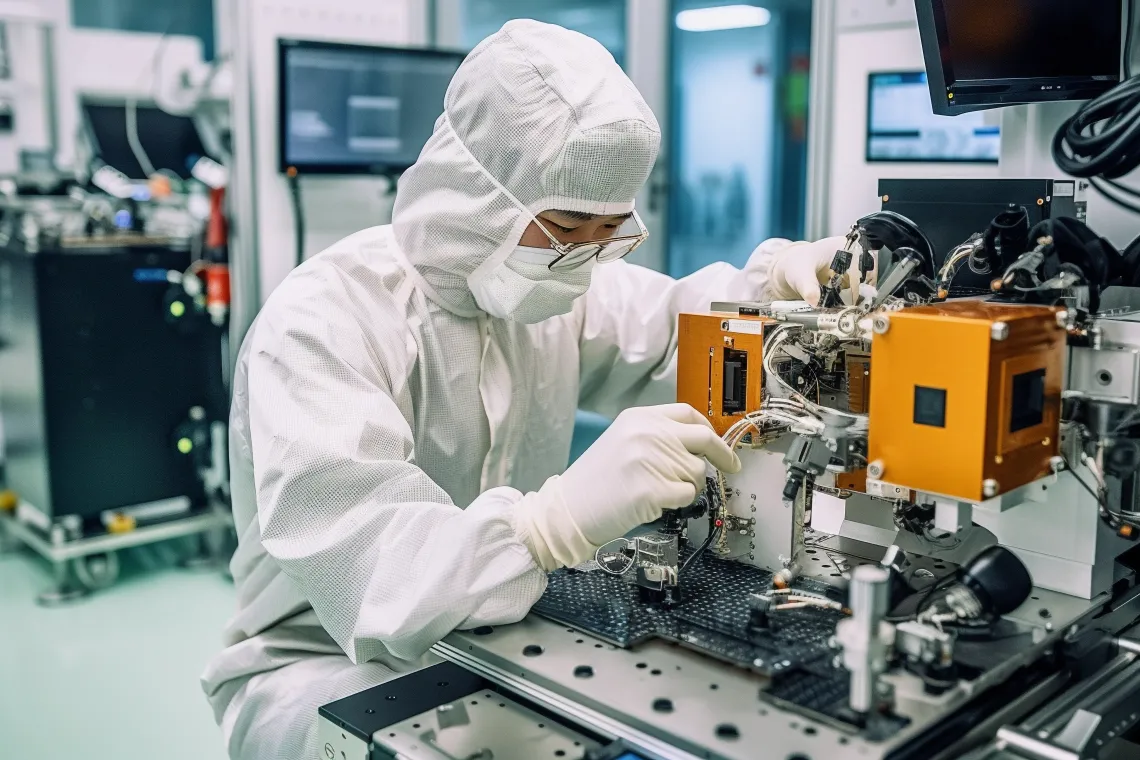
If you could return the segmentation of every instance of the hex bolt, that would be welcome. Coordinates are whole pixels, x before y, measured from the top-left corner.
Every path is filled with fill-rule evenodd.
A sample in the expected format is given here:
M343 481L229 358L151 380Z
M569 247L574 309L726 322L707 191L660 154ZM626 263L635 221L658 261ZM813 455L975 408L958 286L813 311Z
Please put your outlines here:
M983 496L986 498L992 498L996 496L999 490L999 483L993 479L987 479L983 481L982 488Z
M1008 324L1004 322L996 322L991 325L991 338L995 341L1005 341L1009 336L1009 332L1010 332Z

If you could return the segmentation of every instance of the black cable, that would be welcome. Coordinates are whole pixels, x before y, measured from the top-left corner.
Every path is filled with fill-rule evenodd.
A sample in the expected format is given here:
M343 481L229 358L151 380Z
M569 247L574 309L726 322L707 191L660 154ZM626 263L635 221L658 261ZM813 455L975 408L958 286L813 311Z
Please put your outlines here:
M1081 106L1073 116L1063 122L1054 137L1052 152L1057 165L1066 173L1074 177L1089 178L1116 179L1129 173L1140 165L1140 77L1129 79Z
M710 531L708 536L688 558L683 563L679 569L678 574L683 574L710 545L717 537L723 528L710 526Z
M709 508L709 517L708 536L688 558L683 562L678 571L678 575L682 575L711 544L719 534L723 527L717 525L717 517L722 506L717 497L719 493L718 481L711 478L707 481L706 492Z
M932 598L935 594L948 588L959 580L958 573L951 573L936 580L924 589L916 590L894 607L897 609L914 601L914 612L898 615L887 615L883 617L886 622L896 623L915 619L920 614L927 609Z
M287 175L292 201L295 231L296 247L296 257L295 266L299 266L304 263L305 259L304 255L305 223L303 210L299 175L292 170Z
M1140 190L1128 186L1112 180L1105 180L1106 184L1116 190L1122 192L1135 198L1140 198Z
M1073 469L1065 459L1065 467L1072 474L1074 478L1094 499L1098 506L1098 511L1103 521L1116 532L1122 524L1127 525L1135 529L1140 529L1140 525L1111 510L1098 491L1089 486Z
M1134 204L1129 201L1114 195L1110 188L1117 188L1121 190L1125 190L1124 186L1118 184L1113 182L1092 178L1090 181L1093 186L1100 194L1111 202L1125 209L1134 213L1140 214L1140 206ZM1129 187L1126 192L1131 190Z
M1126 78L1132 78L1132 50L1134 18L1133 3L1129 0L1124 1L1126 15L1125 28L1124 61L1124 70Z

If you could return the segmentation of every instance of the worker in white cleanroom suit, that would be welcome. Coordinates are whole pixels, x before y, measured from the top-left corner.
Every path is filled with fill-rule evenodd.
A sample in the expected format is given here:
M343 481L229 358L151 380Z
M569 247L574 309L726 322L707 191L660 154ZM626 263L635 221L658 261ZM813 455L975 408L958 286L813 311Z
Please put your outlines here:
M226 647L210 664L202 680L234 759L316 758L317 707L419 666L430 646L451 630L520 620L545 590L547 571L583 562L601 544L692 500L704 482L706 463L733 472L740 463L698 412L673 400L677 313L707 310L712 300L815 299L837 244L762 243L743 271L721 262L680 280L616 260L645 236L632 202L655 162L661 137L654 115L612 57L590 37L531 21L512 21L473 50L456 72L431 139L399 183L392 224L353 234L299 267L272 293L243 344L236 373L230 432L233 510L240 543L232 562L239 607L225 634ZM615 422L583 456L565 470L578 407L617 417Z

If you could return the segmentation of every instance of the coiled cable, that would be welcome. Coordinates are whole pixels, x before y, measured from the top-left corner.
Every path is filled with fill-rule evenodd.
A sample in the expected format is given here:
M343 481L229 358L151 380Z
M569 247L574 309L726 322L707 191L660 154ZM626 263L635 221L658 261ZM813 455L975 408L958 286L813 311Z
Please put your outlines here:
M1052 151L1054 159L1060 169L1071 176L1089 179L1092 185L1113 203L1140 214L1140 191L1116 181L1140 166L1140 76L1132 77L1133 24L1135 19L1130 3L1125 3L1128 10L1124 59L1125 81L1081 106L1074 115L1062 123L1054 137Z

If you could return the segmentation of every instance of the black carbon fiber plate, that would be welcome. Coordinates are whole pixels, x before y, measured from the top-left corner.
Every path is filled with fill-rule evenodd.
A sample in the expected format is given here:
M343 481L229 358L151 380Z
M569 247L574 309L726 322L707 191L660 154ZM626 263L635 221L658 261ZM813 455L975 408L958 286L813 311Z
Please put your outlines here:
M633 582L601 571L583 572L565 569L550 574L547 591L533 609L536 613L627 649L654 637L673 642L772 678L761 697L836 720L845 720L844 708L848 691L848 672L833 662L836 653L828 646L841 613L814 608L774 612L775 625L769 631L749 632L749 595L770 590L772 573L748 565L705 556L689 569L683 580L684 600L670 610L643 603ZM802 580L795 587L818 594L828 594L831 588L814 580Z

